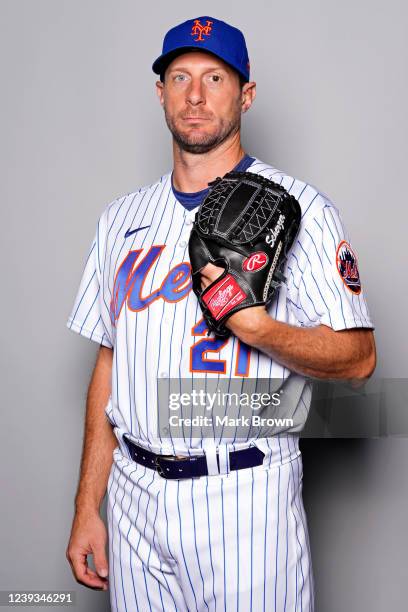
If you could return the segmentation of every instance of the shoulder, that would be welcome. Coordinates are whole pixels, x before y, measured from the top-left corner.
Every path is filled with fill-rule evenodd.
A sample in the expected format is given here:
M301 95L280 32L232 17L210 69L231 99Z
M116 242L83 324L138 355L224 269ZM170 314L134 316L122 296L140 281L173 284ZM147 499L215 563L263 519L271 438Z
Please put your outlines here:
M118 196L107 204L102 211L99 221L103 223L112 224L125 214L129 214L129 211L133 208L137 208L143 201L150 202L153 198L157 201L163 191L164 187L169 179L171 172L163 175L155 182L141 187L133 191Z
M278 169L271 165L265 163L258 159L256 159L247 171L254 172L279 184L298 200L302 213L302 226L309 225L316 219L322 218L329 209L335 217L339 217L339 211L328 195L323 192L316 186L302 179L296 178L282 170Z

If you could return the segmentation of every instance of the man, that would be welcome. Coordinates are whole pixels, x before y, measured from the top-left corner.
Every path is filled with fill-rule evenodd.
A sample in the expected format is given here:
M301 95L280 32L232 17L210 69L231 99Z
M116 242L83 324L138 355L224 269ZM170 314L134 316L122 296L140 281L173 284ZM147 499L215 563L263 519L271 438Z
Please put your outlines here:
M153 184L115 200L102 212L68 327L101 344L88 395L84 445L76 509L67 555L77 581L92 588L107 589L109 584L112 610L228 610L309 611L314 609L313 581L306 521L301 497L302 467L297 435L305 421L311 398L311 383L304 377L364 380L374 371L376 357L372 324L363 293L356 258L336 208L319 190L245 154L240 141L240 116L248 111L255 98L256 84L249 80L249 62L243 33L225 23L206 15L178 25L166 34L162 54L152 66L159 76L157 91L173 141L174 170ZM270 305L248 308L232 315L227 324L232 334L227 340L207 335L198 302L191 288L187 246L196 210L208 191L209 182L233 169L257 173L280 184L298 200L302 211L301 227L285 266L286 281ZM278 436L232 440L214 437L169 439L161 436L157 426L160 382L170 379L204 380L280 379L287 389L298 426ZM108 492L109 565L105 549L107 534L99 513L106 488ZM207 286L221 271L210 263L203 269L202 286ZM86 555L93 555L96 572L90 569ZM173 478L175 470L184 476Z

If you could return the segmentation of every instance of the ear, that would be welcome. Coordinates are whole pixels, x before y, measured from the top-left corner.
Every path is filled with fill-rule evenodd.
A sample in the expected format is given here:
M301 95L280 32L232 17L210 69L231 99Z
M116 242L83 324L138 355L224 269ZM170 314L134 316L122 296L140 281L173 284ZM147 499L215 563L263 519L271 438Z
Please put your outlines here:
M156 82L156 92L160 102L161 106L163 106L164 102L164 83L160 80Z
M255 99L256 95L256 82L248 82L243 85L241 93L241 110L243 114L248 111Z

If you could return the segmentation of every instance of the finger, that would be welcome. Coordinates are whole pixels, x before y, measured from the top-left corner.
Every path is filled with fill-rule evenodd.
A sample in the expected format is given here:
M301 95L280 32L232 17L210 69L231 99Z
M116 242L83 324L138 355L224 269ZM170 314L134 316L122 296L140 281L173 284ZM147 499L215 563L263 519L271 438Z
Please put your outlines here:
M99 544L93 547L93 555L94 563L97 574L101 577L106 578L108 575L108 564L106 556L105 549L103 544Z
M88 567L87 569L87 573L91 578L95 580L95 584L98 580L101 581L103 590L107 590L108 586L108 578L101 578L98 574Z
M98 588L102 588L104 584L104 580L100 578L93 572L88 567L87 560L87 556L81 553L77 554L73 553L75 554L71 554L71 562L73 569L74 575L77 581L82 584L89 587Z

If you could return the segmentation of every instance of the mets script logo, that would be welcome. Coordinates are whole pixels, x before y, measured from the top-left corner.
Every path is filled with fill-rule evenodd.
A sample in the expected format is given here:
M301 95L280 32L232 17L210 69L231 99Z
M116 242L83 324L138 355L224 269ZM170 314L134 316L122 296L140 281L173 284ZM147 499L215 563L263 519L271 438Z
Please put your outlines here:
M357 294L361 293L361 285L359 272L357 262L357 258L352 248L347 242L343 240L340 243L337 248L336 255L336 260L337 268L342 279L345 284L352 293Z
M260 251L252 254L252 255L243 261L242 267L244 271L249 272L254 272L260 270L265 267L268 262L268 257L265 253Z
M191 33L192 36L198 36L198 38L193 39L197 42L200 41L204 41L203 35L206 36L210 36L210 33L212 29L211 25L212 27L213 22L208 20L206 21L206 25L201 24L199 19L195 19L194 22Z
M124 304L132 311L140 311L145 309L154 301L161 298L168 302L176 302L186 297L192 288L191 275L191 265L187 262L183 262L170 269L166 276L157 289L153 289L155 278L152 267L164 249L166 245L156 245L151 247L142 259L138 261L143 249L129 251L116 273L110 306L110 316L112 324L115 325ZM150 292L143 287L149 274L150 282Z

